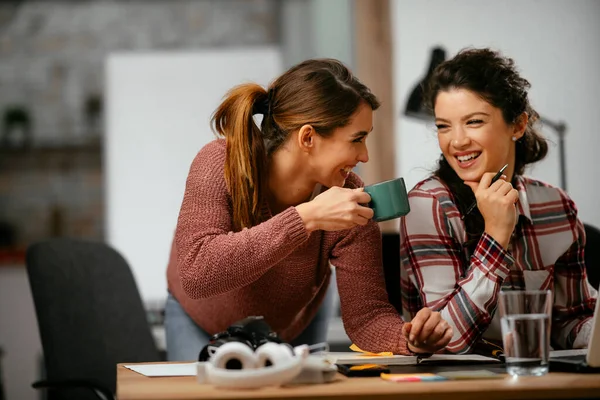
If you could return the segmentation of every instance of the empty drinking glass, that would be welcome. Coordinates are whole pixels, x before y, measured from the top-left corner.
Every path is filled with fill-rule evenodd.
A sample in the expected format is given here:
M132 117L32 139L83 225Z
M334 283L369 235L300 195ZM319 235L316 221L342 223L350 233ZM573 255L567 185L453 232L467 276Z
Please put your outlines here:
M548 373L548 362L550 347L551 313L553 302L553 296L551 290L545 291L504 291L500 293L499 305L505 358L508 374L515 376L525 376L530 375L539 376Z

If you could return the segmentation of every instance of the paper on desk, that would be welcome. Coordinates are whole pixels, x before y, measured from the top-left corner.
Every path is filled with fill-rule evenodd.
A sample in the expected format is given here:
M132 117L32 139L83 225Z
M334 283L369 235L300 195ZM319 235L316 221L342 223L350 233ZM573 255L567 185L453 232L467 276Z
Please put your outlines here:
M191 363L163 363L139 364L123 365L127 368L133 371L148 377L187 376L196 376L196 362Z
M461 363L465 363L465 364L477 362L492 363L499 363L501 362L498 358L485 356L476 354L466 354L462 355L448 354L434 354L427 358L421 359L421 363L451 362Z
M549 356L552 358L566 357L583 355L587 355L588 351L587 347L586 349L582 349L560 350L551 350Z

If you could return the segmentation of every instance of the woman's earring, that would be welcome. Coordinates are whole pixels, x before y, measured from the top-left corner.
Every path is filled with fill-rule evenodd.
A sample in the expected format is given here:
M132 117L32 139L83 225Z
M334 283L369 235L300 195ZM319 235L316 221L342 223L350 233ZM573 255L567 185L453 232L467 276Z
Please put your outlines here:
M513 142L516 142L517 141L517 137L515 136L513 136L512 139Z

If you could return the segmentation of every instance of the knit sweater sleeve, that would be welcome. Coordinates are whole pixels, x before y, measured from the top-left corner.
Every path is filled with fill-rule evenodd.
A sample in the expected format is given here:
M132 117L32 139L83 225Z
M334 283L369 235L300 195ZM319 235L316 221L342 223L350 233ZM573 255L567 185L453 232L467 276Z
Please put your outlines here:
M198 154L191 165L175 234L179 272L182 287L188 296L195 299L211 297L250 285L257 280L273 266L283 259L309 237L301 218L293 206L257 226L237 232L232 232L232 212L231 201L225 182L223 170L225 155L225 147L223 139L208 143Z
M345 329L350 339L363 350L375 352L390 351L396 354L413 354L408 350L405 337L402 332L404 321L388 299L385 285L382 258L381 235L378 224L371 220L366 226L358 226L340 235L341 240L334 246L330 258L331 264L335 266L343 321ZM362 186L358 177L354 177L357 186Z

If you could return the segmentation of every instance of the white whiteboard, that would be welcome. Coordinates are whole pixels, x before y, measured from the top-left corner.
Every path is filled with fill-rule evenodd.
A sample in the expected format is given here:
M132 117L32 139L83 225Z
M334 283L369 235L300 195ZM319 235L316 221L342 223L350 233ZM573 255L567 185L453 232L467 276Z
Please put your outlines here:
M274 47L216 50L194 52L126 53L111 54L106 60L106 132L104 153L106 221L106 241L121 252L131 266L144 301L159 301L166 297L166 269L170 248L183 195L187 174L192 160L201 147L215 138L209 124L211 115L229 89L238 84L250 81L266 85L280 74L283 68L279 49Z

